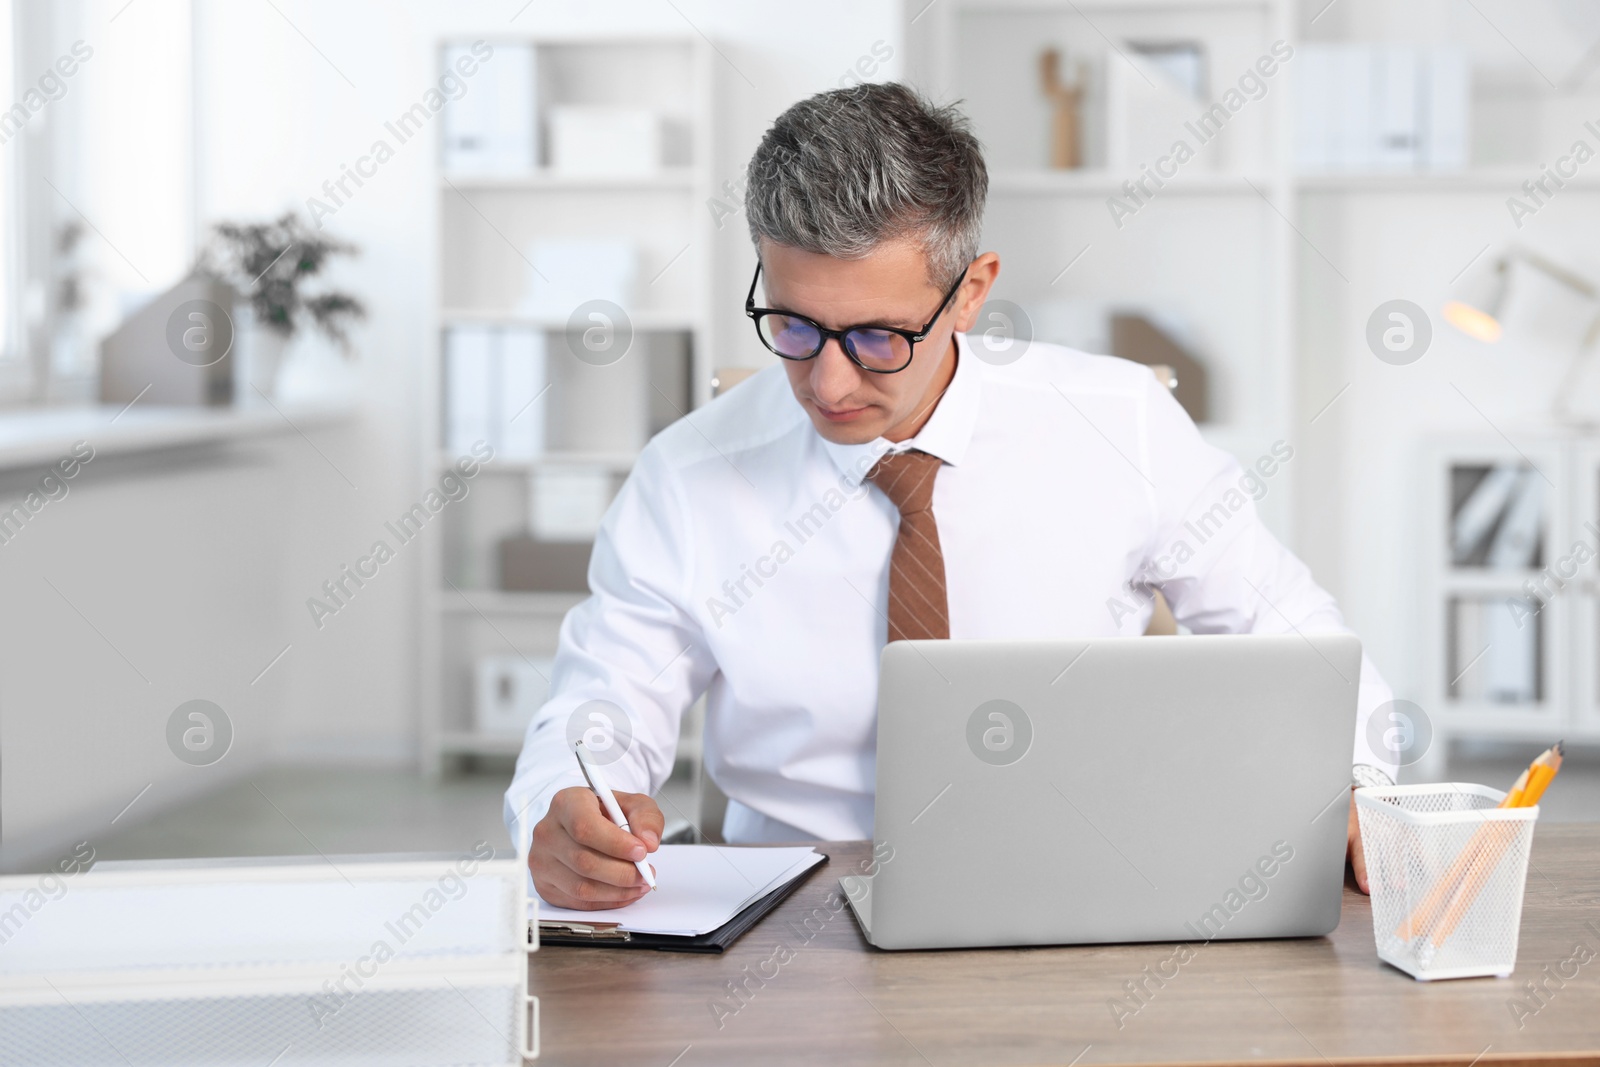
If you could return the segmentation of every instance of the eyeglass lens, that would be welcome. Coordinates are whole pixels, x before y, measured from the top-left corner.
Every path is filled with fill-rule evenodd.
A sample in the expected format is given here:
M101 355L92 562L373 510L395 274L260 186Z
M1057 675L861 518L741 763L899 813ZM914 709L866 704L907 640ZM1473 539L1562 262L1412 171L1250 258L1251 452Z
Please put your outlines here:
M869 328L856 328L845 333L843 344L851 355L866 366L897 369L910 359L911 343L903 336L892 331ZM806 359L816 354L821 347L821 335L816 325L800 317L781 314L769 314L762 317L760 327L764 340L777 354L793 359Z

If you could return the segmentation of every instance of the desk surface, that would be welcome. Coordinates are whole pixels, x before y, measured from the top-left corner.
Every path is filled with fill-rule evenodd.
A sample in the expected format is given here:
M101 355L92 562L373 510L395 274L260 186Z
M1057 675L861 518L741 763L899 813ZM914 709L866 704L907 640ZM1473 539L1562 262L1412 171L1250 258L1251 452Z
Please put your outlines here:
M1238 1062L1321 1065L1331 1062L1482 1065L1547 1062L1600 1064L1600 829L1600 825L1542 825L1535 834L1516 972L1512 978L1421 983L1377 961L1368 899L1347 885L1341 924L1329 938L1201 944L1136 1014L1118 1020L1109 1003L1148 967L1172 973L1175 946L1160 944L892 953L869 947L838 893L836 880L870 858L870 847L860 842L818 845L830 858L783 905L721 957L559 946L543 948L531 958L531 990L541 998L543 1063L698 1067L705 1064L905 1065ZM1590 960L1560 986L1549 979L1543 1005L1528 999L1524 984L1571 958L1580 943ZM1518 1020L1513 1001L1538 1010Z

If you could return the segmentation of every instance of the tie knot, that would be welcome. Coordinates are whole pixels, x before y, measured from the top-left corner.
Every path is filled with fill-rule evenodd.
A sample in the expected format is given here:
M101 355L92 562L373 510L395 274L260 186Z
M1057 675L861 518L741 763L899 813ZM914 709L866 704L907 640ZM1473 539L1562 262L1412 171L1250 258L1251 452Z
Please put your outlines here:
M930 510L935 479L942 462L939 457L914 449L882 456L865 477L883 491L903 516Z

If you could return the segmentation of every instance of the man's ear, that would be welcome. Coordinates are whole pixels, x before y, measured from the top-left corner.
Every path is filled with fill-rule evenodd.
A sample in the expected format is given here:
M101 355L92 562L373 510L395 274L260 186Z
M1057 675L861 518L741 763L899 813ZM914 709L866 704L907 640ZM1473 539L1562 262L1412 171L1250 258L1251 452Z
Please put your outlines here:
M964 333L970 331L976 323L979 312L986 301L1000 270L1000 260L995 252L986 252L973 261L967 272L966 278L954 301L954 319L956 332Z

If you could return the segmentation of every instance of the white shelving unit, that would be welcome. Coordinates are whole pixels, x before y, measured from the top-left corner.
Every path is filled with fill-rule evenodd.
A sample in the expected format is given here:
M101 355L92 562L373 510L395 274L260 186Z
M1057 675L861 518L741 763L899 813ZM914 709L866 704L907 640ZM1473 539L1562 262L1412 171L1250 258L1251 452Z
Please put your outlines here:
M536 459L491 461L473 481L468 496L440 514L446 528L434 540L421 579L422 762L434 774L462 757L515 755L521 737L478 734L473 728L473 667L481 655L515 653L532 660L553 655L562 617L584 597L581 593L508 591L499 587L497 542L528 528L534 476L544 469L582 467L609 473L614 493L650 433L683 413L657 376L685 374L688 408L710 399L712 221L704 205L713 193L711 49L697 34L679 36L530 36L491 41L535 47L539 130L538 165L531 170L488 176L439 173L437 184L437 328L422 377L425 447L421 484L432 485L460 458L446 450L443 338L454 325L490 325L541 330L546 336L546 451ZM625 310L635 335L623 359L605 367L581 362L566 349L566 319L519 313L530 245L537 240L627 240L639 249L639 278L635 300ZM659 172L636 176L578 176L551 169L545 120L550 105L614 105L650 108L663 117L665 160ZM699 737L698 723L686 721L684 755L694 759ZM629 425L608 441L604 425L636 418L649 424Z
M985 151L992 180L983 247L999 252L1003 266L993 295L1025 308L1040 340L1074 340L1051 332L1053 314L1071 320L1073 302L1176 312L1186 323L1190 347L1208 368L1211 412L1200 428L1208 440L1251 462L1279 439L1291 439L1295 385L1291 360L1299 237L1287 220L1296 218L1287 66L1277 71L1266 94L1228 121L1225 151L1208 144L1120 227L1111 216L1106 202L1140 174L1140 160L1115 160L1106 155L1103 66L1121 61L1109 42L1194 40L1203 44L1213 96L1247 70L1276 40L1291 40L1290 0L943 0L907 7L910 80L936 100L960 100ZM1086 167L1069 171L1048 168L1050 112L1039 82L1038 56L1047 46L1060 49L1066 61L1100 65L1083 104ZM1292 538L1292 492L1275 489L1258 506L1279 536Z
M1339 391L1323 360L1346 358L1297 300L1325 283L1335 298L1367 275L1332 280L1328 264L1301 234L1338 234L1392 197L1410 203L1447 197L1473 204L1518 188L1538 166L1495 158L1450 171L1364 171L1301 175L1295 172L1293 98L1301 68L1286 62L1263 97L1235 115L1225 134L1241 143L1204 168L1190 162L1119 228L1108 215L1107 200L1140 175L1139 160L1110 165L1092 142L1106 138L1104 100L1090 91L1081 110L1091 153L1083 169L1058 170L1047 167L1050 119L1036 58L1048 46L1101 67L1121 62L1116 50L1127 40L1199 41L1205 50L1213 98L1275 40L1301 45L1294 28L1306 26L1307 5L1282 0L943 0L907 9L911 79L937 100L961 100L989 154L991 195L984 245L1000 252L1003 268L995 293L1031 311L1066 297L1104 304L1175 305L1190 316L1212 379L1215 421L1200 426L1207 439L1248 463L1262 445L1280 437L1299 445L1310 434L1299 378L1322 399ZM1600 738L1600 561L1591 561L1531 623L1540 635L1536 699L1512 703L1474 696L1470 682L1486 661L1470 662L1482 649L1456 650L1460 614L1487 600L1501 611L1526 580L1581 541L1600 548L1584 521L1600 526L1600 438L1546 432L1513 435L1551 480L1539 567L1519 571L1452 565L1448 529L1452 473L1525 460L1501 438L1436 441L1426 451L1419 496L1429 509L1416 551L1423 686L1404 695L1424 704L1435 726L1434 758L1443 759L1449 737L1478 736L1540 741ZM1293 544L1294 481L1262 502L1266 521ZM1586 172L1565 183L1564 196L1600 192L1600 178ZM1394 595L1404 613L1408 599L1398 586ZM1312 32L1337 34L1330 21ZM1287 473L1317 477L1312 466Z
M1579 540L1593 552L1600 541L1584 524L1600 525L1600 436L1519 433L1520 452L1497 436L1440 438L1429 443L1423 464L1425 513L1419 549L1426 639L1427 708L1432 718L1435 751L1442 757L1449 737L1472 736L1534 742L1600 740L1600 681L1596 641L1600 641L1600 563L1593 559L1571 568L1572 576L1535 616L1518 616L1507 602L1525 598L1528 579L1554 587L1557 568ZM1484 557L1482 548L1464 561L1454 558L1451 523L1486 472L1499 466L1527 470L1531 461L1544 496L1536 556L1526 565L1494 567ZM1504 700L1508 686L1493 676L1507 672L1506 647L1532 635L1533 700ZM1466 613L1478 611L1490 623L1485 631L1463 621Z

